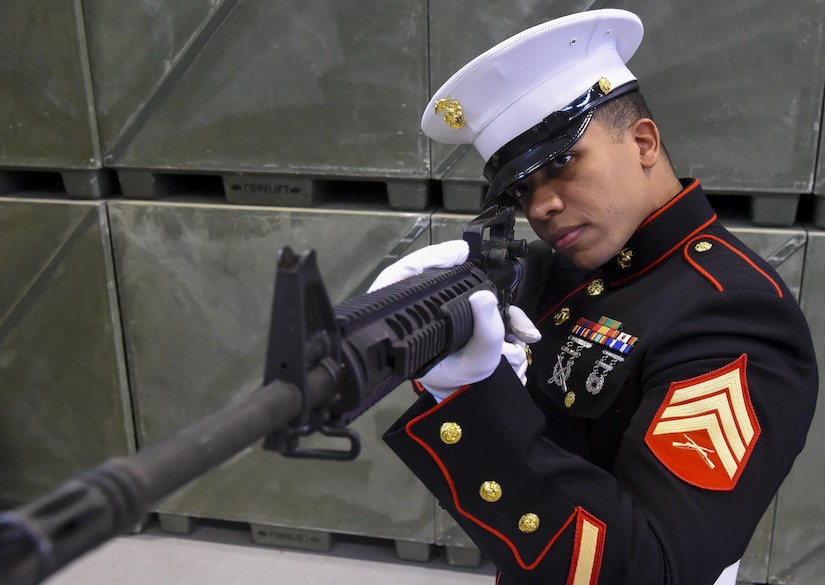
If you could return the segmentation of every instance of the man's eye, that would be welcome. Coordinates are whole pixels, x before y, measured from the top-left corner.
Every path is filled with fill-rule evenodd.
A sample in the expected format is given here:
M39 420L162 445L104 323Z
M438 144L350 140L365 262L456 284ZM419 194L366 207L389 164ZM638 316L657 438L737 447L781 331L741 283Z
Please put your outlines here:
M529 189L526 184L518 184L511 188L510 193L511 197L516 199L520 199L528 193Z
M553 169L557 169L562 167L569 163L572 159L572 155L568 154L564 154L559 156L552 161L551 161L550 165Z

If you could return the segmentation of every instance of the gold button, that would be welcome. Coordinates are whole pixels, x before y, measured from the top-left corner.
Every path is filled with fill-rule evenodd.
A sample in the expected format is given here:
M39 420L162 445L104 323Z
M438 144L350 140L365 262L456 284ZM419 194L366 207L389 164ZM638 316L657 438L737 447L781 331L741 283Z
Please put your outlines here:
M565 395L564 400L564 404L566 408L571 408L573 405L575 401L576 397L575 393L572 391L570 391Z
M604 281L601 279L595 279L589 283L587 287L587 294L590 296L598 296L604 291L605 285Z
M598 81L599 89L605 94L609 93L612 89L612 84L609 79L605 77L601 77Z
M633 251L628 248L623 248L619 253L617 259L618 264L623 270L630 267L633 255Z
M713 246L710 242L706 241L702 241L697 243L694 248L696 252L701 253L711 250Z
M522 516L519 520L518 525L520 531L526 534L530 534L535 532L538 530L540 523L540 519L536 514L532 513L527 513Z
M496 481L486 481L480 486L479 492L482 499L488 502L496 502L502 497L502 488Z
M463 432L461 426L453 422L446 422L441 425L439 433L441 441L448 445L453 445L457 443L461 440Z
M528 344L525 344L524 348L526 359L526 361L528 366L532 365L533 361L533 354L532 350Z
M565 307L555 314L553 318L554 320L554 324L557 326L564 324L568 320L570 316L570 312L569 308Z

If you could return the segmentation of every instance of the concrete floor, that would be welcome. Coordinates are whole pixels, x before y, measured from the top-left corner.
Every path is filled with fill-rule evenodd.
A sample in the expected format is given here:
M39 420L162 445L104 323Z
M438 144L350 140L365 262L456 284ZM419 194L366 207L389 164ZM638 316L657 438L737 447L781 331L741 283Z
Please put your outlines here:
M178 535L163 531L154 518L140 534L118 537L79 559L45 581L44 585L219 585L276 585L280 583L292 585L461 585L495 585L495 570L485 559L479 568L454 567L448 564L443 550L435 546L432 560L425 562L412 562L399 559L392 541L335 535L331 551L322 553L257 545L252 542L249 529L242 524L222 523L202 523L189 535ZM751 585L739 581L737 585Z
M282 583L292 585L448 585L494 585L494 568L486 561L477 569L451 567L447 562L442 550L437 549L430 561L421 563L399 560L392 541L386 541L337 536L330 552L319 553L261 546L252 543L249 530L242 525L229 524L199 525L192 534L182 536L163 532L154 520L139 534L115 538L76 561L44 582L48 585L146 585L254 585Z

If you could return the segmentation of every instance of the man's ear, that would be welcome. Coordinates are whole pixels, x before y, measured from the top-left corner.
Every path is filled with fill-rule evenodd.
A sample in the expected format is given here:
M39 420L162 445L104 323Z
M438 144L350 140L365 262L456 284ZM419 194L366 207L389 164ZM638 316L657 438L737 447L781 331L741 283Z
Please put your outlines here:
M660 136L658 128L653 120L646 118L641 118L632 125L629 130L639 151L640 162L644 169L648 169L653 167L659 159L661 152L661 145Z

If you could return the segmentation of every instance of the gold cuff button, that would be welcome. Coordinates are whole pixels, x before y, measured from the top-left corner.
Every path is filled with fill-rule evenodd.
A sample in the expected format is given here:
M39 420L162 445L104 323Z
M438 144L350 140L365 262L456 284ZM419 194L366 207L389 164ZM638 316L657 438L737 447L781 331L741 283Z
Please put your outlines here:
M520 518L518 523L518 527L521 532L527 534L535 533L538 529L540 524L540 519L536 514L532 513L527 513Z
M463 432L461 426L454 422L446 422L441 425L439 432L440 438L442 442L448 445L453 445L457 443L461 440Z
M487 502L496 502L502 497L502 488L496 481L486 481L480 486L479 493L482 499Z
M713 246L710 242L706 241L702 241L697 243L694 248L696 252L701 253L707 252L707 251L711 250Z

